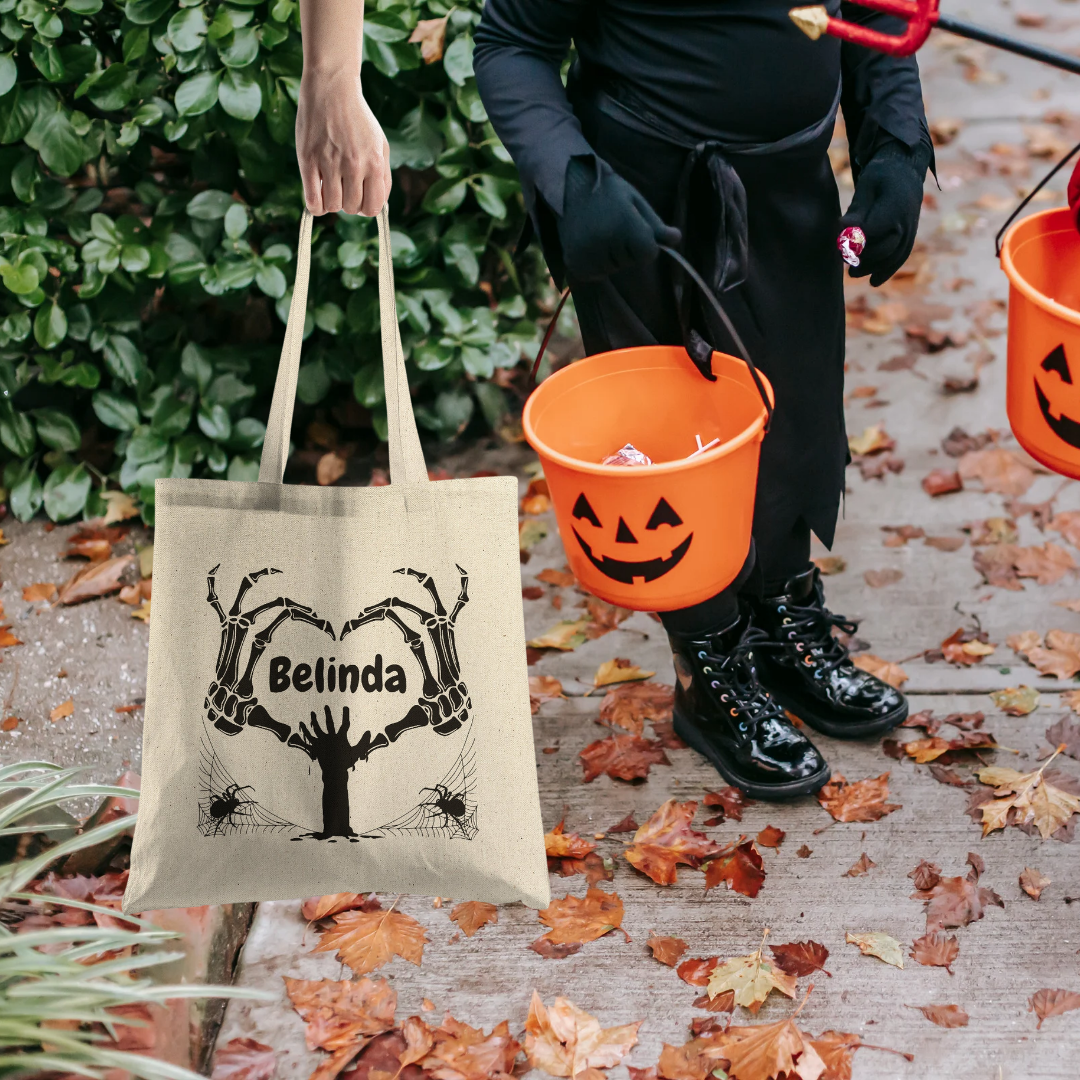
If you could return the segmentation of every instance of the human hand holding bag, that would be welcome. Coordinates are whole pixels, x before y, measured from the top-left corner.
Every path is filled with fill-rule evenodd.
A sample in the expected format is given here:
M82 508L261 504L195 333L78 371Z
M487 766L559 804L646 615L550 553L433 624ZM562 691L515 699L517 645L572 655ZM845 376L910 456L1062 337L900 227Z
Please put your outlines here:
M391 485L349 488L283 485L307 300L312 217L303 213L292 300L257 483L162 478L156 482L155 579L145 709L142 792L124 911L367 891L410 893L547 906L549 890L537 788L520 593L516 480L509 476L429 482L415 425L398 331L386 207L378 216L380 305Z

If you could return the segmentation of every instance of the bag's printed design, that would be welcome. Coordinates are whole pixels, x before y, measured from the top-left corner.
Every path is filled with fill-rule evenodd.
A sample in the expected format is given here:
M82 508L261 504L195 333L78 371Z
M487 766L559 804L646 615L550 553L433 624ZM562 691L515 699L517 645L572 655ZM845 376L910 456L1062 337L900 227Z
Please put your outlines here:
M432 598L432 612L394 595L367 607L343 625L339 634L310 607L282 595L243 612L245 596L260 579L283 572L270 566L243 576L230 610L226 613L216 593L217 564L208 574L208 601L217 615L222 631L214 675L203 703L209 723L230 738L249 727L268 731L287 746L301 751L319 767L322 784L322 828L299 835L325 841L373 839L388 832L418 832L470 839L476 834L476 804L472 797L474 772L471 736L467 737L457 764L438 784L420 788L418 805L376 831L359 834L350 825L349 773L375 750L389 746L407 731L429 726L442 737L458 731L470 719L471 699L461 674L455 639L456 620L468 601L468 573L459 565L460 591L452 612L446 611L431 575L409 567L394 571L415 578ZM310 725L301 721L294 727L271 714L255 694L254 673L276 630L286 621L306 622L339 642L365 625L387 621L399 630L422 671L422 693L401 719L387 724L381 731L365 730L355 744L350 737L352 722L349 705L342 705L339 721L329 704L323 706L323 721L311 710ZM205 837L255 829L301 829L259 804L252 785L238 782L220 761L208 728L203 739L198 826ZM284 656L272 658L269 675L271 691L312 689L354 693L362 683L365 690L407 691L406 673L398 664L383 668L381 653L366 667L318 659L314 665L296 664ZM261 613L280 608L276 616L254 636L242 674L239 666L248 633ZM427 637L409 624L399 611L417 618Z

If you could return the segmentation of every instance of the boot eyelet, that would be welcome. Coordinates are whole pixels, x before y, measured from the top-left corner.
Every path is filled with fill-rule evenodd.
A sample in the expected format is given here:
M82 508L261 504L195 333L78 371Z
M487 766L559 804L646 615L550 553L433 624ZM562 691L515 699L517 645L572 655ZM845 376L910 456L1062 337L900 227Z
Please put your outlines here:
M734 717L738 715L738 710L734 708L730 708L729 711L730 715Z
M796 651L800 652L804 651L805 645L802 643L797 643L795 647L796 647ZM789 635L790 638L794 635Z
M703 666L702 671L704 673L709 673L711 674L713 670L710 666Z
M821 679L824 673L819 669L814 671L814 679Z
M703 660L707 658L707 655L705 651L702 650L697 653L698 658Z
M729 695L725 694L720 694L720 700L726 702L730 700ZM713 686L717 686L720 684L714 683Z
M795 633L793 630L788 632L787 636L789 640L793 640L795 637Z
M747 733L747 726L745 722L740 722L738 725L738 730L743 733Z
M715 689L719 689L720 686L719 682L714 680L710 684L711 688Z
M785 605L779 605L777 608L778 613L784 613L788 610Z

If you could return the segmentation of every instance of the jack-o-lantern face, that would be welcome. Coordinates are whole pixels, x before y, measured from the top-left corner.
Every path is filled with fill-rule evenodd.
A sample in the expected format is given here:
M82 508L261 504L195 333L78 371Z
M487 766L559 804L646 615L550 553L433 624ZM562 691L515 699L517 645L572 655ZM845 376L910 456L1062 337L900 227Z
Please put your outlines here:
M1044 419L1053 432L1061 439L1072 447L1080 449L1080 421L1071 418L1068 414L1070 410L1080 417L1080 392L1074 385L1063 345L1059 345L1041 362L1042 371L1055 374L1059 378L1047 380L1045 387L1035 378L1035 394Z
M642 560L618 559L606 554L597 554L594 549L603 538L598 534L592 545L584 539L578 529L573 527L574 535L588 559L601 573L613 580L630 586L638 578L651 582L670 572L685 556L693 538L693 533L689 534L666 555ZM682 520L665 498L661 496L644 527L647 532L655 531L664 526L674 529L683 525ZM587 522L598 531L605 527L582 492L573 506L572 517L578 522ZM639 541L634 532L621 515L615 531L614 542L620 545L637 545ZM632 548L626 547L626 554L632 554Z

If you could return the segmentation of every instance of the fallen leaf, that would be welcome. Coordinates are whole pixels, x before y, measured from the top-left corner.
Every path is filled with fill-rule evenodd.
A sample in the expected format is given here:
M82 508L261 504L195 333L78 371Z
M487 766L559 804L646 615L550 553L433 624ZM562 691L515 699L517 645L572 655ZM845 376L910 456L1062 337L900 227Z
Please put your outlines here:
M498 922L498 910L495 904L478 901L467 901L458 904L451 910L450 919L457 924L467 937L471 937L485 924Z
M573 574L568 571L562 571L551 568L546 568L535 575L538 580L557 587L569 587L574 585L576 580Z
M396 955L418 966L421 962L424 944L427 940L424 928L412 917L392 909L372 912L347 911L334 916L335 926L323 932L314 952L336 951L338 959L349 966L356 975L364 975L387 963Z
M139 607L131 611L131 618L137 619L148 624L151 614L151 599L146 599L141 603Z
M846 570L846 560L839 556L823 556L812 559L813 563L819 570L822 575L828 576L837 574Z
M563 620L544 634L527 642L527 646L538 649L556 649L562 651L571 651L586 641L585 629L588 625L588 619L581 618L576 620Z
M917 963L926 966L938 966L950 971L951 965L957 958L959 951L957 938L940 931L923 935L914 941L910 955Z
M966 1027L969 1023L969 1014L959 1006L951 1004L931 1004L920 1006L910 1006L921 1012L928 1020L941 1027L947 1028Z
M863 653L852 659L854 666L880 679L896 689L900 689L909 677L899 665L885 660L873 654Z
M522 521L519 525L519 547L521 551L527 553L548 535L550 530L547 522L531 517Z
M1025 494L1033 482L1036 474L1012 451L1000 447L968 451L959 458L956 469L963 481L977 479L981 481L984 491L1016 496Z
M757 834L756 842L759 846L779 849L780 846L786 834L785 831L770 825Z
M796 977L787 973L775 962L764 958L763 953L765 936L755 953L733 959L717 966L709 976L708 995L713 998L727 991L733 991L735 1004L748 1008L755 1015L773 989L793 999L796 991Z
M817 792L818 801L837 821L848 822L854 821L867 822L875 821L901 808L900 804L891 804L884 801L889 797L888 785L889 771L877 777L850 783L841 775L836 775Z
M939 647L945 661L961 666L970 666L981 662L987 656L992 654L996 650L996 646L984 640L985 634L981 635L959 628L941 642Z
M421 57L425 64L434 64L443 58L447 24L449 15L439 18L419 20L409 39L409 43L420 44Z
M691 823L698 805L695 800L682 803L670 798L636 832L631 846L625 850L624 855L628 862L658 884L667 885L677 882L676 866L682 864L698 869L705 860L722 852L723 848L703 834L692 829Z
M639 827L631 811L621 821L607 829L606 832L610 834L617 833L635 832Z
M315 922L320 920L348 910L361 909L365 906L367 894L345 893L339 893L308 898L302 902L301 909L302 917L309 922ZM368 910L379 910L381 906L374 900L376 906Z
M655 1072L664 1080L707 1080L708 1076L717 1066L718 1051L709 1035L692 1039L681 1046L673 1046L667 1043L663 1044ZM694 1007L711 1008L714 1000L705 995L694 1002ZM729 992L720 997L731 1002L729 1012L734 1010L734 995Z
M770 946L777 967L788 974L797 977L807 976L819 970L824 971L827 976L831 977L824 967L830 952L824 945L811 940L806 941Z
M1057 630L1047 632L1045 647L1041 636L1036 631L1025 631L1007 638L1007 642L1014 651L1035 667L1041 674L1054 675L1060 679L1072 679L1080 670L1080 634Z
M860 856L860 858L841 876L856 877L866 874L869 870L877 865L869 857L864 851Z
M590 887L584 899L570 895L562 899L553 900L548 907L537 912L539 920L550 928L543 937L553 945L566 944L579 944L595 940L616 929L621 928L624 911L621 899L614 893L609 893L597 887Z
M966 732L953 739L946 739L939 737L910 741L903 745L904 751L919 764L931 762L949 752L966 750L995 748L997 744L993 736L986 732Z
M49 719L54 722L72 715L74 711L73 699L69 698L64 702L51 709Z
M210 1080L271 1080L276 1070L276 1053L272 1047L263 1044L251 1038L239 1037L217 1047L214 1056Z
M529 944L528 948L535 952L545 959L564 959L581 951L582 943L566 944L554 944L545 937L541 937Z
M1036 869L1025 867L1019 876L1019 884L1021 889L1034 900L1039 900L1044 889L1051 884L1051 880Z
M863 577L867 584L873 588L880 588L898 582L903 578L903 574L901 570L890 568L878 570L869 570L865 571Z
M1057 583L1068 572L1076 569L1075 560L1065 549L1049 540L1042 546L1016 547L1013 561L1018 577L1035 579L1038 585L1051 585Z
M824 1080L824 1064L809 1036L799 1030L791 1018L774 1023L749 1026L733 1026L716 1037L728 1066L727 1071L732 1080L770 1080L782 1076L789 1080Z
M321 455L316 465L316 480L319 485L324 486L332 485L344 475L347 469L347 460L336 451L330 451Z
M131 555L124 555L107 559L101 562L91 563L77 571L58 591L58 603L65 605L70 605L118 591L121 587L120 579L136 558Z
M676 967L679 963L681 958L688 948L687 944L683 939L675 937L661 937L651 931L647 944L656 960L670 967Z
M140 511L131 495L120 491L106 491L99 493L107 505L106 513L101 520L103 525L107 526L125 520L139 516Z
M11 647L23 645L23 642L12 634L10 628L10 624L0 625L0 648Z
M549 1010L534 989L526 1022L525 1052L530 1065L556 1077L577 1077L588 1080L590 1070L610 1068L618 1064L635 1043L641 1022L603 1029L594 1017L580 1009L566 998L557 997Z
M941 879L941 867L934 863L922 859L913 870L906 875L913 880L917 889L921 891L932 889Z
M615 779L628 781L647 778L652 764L670 765L670 761L658 742L629 734L619 734L591 743L579 753L584 769L584 782L589 782L604 773Z
M1014 716L1028 715L1038 707L1040 700L1039 692L1025 685L1011 687L1003 690L990 692L990 696L997 707L1007 715Z
M718 956L705 959L692 959L681 962L677 968L677 975L684 981L691 985L705 987L708 982L708 978L719 962Z
M804 859L809 858L813 852L804 842L796 852L797 857Z
M1075 759L1080 759L1080 723L1067 716L1063 716L1059 721L1045 730L1045 739L1054 747L1063 746L1063 753Z
M306 1023L305 1038L308 1050L322 1049L330 1051L335 1057L319 1066L318 1076L334 1077L375 1036L393 1028L397 994L386 980L357 979L338 982L330 980L309 981L283 978L292 1006Z
M490 1080L511 1075L522 1046L510 1033L509 1024L505 1020L494 1026L490 1033L485 1035L482 1029L474 1028L447 1015L438 1029L426 1029L432 1044L430 1050L416 1062L423 1071L422 1075L437 1080ZM423 1032L418 1031L412 1042L419 1050ZM389 1078L371 1077L371 1080L393 1080L393 1072ZM423 1022L418 1018L414 1018L418 1027Z
M1049 781L1044 774L1048 766L1063 748L1059 747L1037 771L1025 773L1006 767L993 766L981 769L977 775L980 782L993 788L995 798L981 807L983 835L1012 824L1020 826L1030 824L1036 828L1043 840L1049 839L1057 830L1066 826L1074 814L1080 813L1080 797Z
M946 552L953 552L958 550L963 546L964 542L963 538L959 537L937 536L927 536L924 541L925 545Z
M609 726L620 727L636 735L642 735L645 719L666 722L672 720L673 696L673 686L643 682L635 682L616 686L607 692L601 704L599 721Z
M530 481L526 493L521 501L520 507L522 514L538 515L546 512L551 509L551 500L547 480L541 476Z
M1043 1021L1047 1018L1060 1015L1080 1008L1080 993L1062 989L1040 989L1029 1000L1029 1011L1033 1011L1038 1017L1037 1028L1041 1028Z
M644 671L630 660L623 658L616 658L605 662L600 665L594 677L593 684L597 688L611 684L643 680L653 677L655 671Z
M848 437L849 448L852 455L869 455L891 450L895 448L895 441L890 438L885 430L883 425L879 423L865 428L861 435Z
M37 583L24 587L22 591L22 597L24 601L32 602L37 601L51 601L57 594L57 586L53 583Z
M857 946L863 954L877 957L887 964L902 969L904 965L900 942L894 938L882 932L853 933L846 933L846 942Z
M941 468L935 468L921 480L922 489L932 497L936 497L962 490L963 482L958 472Z
M930 890L918 890L912 898L925 900L926 934L942 930L965 926L984 917L987 907L992 905L1004 908L1004 903L994 891L979 884L969 876L941 878Z
M717 807L721 810L714 823L718 824L727 818L734 820L741 821L742 817L742 811L748 802L742 792L737 788L729 786L715 792L707 791L703 799L703 804L707 807Z
M1015 521L1010 518L1001 516L993 516L985 519L969 523L962 528L970 533L972 546L982 546L1003 544L1012 545L1017 542L1019 535Z
M549 675L529 676L530 703L532 715L537 714L542 704L548 701L561 699L565 698L561 681Z
M11 715L0 721L0 731L11 731L16 729L21 721L21 718Z
M944 146L951 142L959 133L963 125L961 121L947 118L939 118L929 123L930 134L935 146Z
M704 866L706 891L724 882L733 891L752 898L758 894L766 878L762 857L754 844L743 836L722 850Z
M548 858L583 858L596 849L596 844L589 840L584 839L575 833L565 834L564 829L564 821L560 821L552 830L545 835L545 850Z

